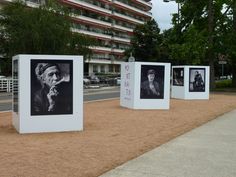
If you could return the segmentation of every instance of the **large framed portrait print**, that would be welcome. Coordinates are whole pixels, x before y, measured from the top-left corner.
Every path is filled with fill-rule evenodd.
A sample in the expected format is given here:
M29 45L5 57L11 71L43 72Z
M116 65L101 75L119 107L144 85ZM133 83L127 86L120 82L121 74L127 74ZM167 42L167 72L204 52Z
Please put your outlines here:
M73 60L38 60L32 59L31 62L31 115L52 115L69 114L73 114Z
M165 66L159 65L141 65L141 75L140 80L141 78L140 87L140 99L163 99L164 97L164 81L165 75L164 70L165 72Z
M19 69L13 69L15 75L14 78L18 78L18 92L14 91L13 97L14 105L16 105L13 111L13 125L19 133L30 133L51 132L74 131L79 131L83 130L83 56L63 55L18 55L13 57L14 68L15 66Z
M170 85L170 63L133 62L126 62L121 65L121 85L120 104L121 106L133 109L169 109Z
M189 92L205 92L205 68L189 68Z

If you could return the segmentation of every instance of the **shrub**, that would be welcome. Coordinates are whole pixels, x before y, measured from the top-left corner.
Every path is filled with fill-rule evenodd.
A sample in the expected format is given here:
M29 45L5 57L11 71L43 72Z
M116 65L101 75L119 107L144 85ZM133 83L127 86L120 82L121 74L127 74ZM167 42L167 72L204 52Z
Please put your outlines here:
M227 88L232 87L232 80L231 79L229 80L221 80L216 82L216 88Z

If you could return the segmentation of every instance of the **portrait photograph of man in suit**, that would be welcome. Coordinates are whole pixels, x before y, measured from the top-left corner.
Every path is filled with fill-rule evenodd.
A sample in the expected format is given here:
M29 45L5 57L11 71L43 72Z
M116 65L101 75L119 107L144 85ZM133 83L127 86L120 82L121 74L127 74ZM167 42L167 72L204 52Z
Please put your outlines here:
M141 75L140 94L140 99L163 99L164 97L164 71L165 67L164 66L154 65L142 65L141 68Z

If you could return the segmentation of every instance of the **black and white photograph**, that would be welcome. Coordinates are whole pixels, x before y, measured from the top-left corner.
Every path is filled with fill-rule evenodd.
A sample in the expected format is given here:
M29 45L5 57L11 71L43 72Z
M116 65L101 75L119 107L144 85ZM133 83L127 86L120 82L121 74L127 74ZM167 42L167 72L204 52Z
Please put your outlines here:
M18 103L19 105L18 100L19 102L18 97L18 60L14 60L13 63L13 111L18 114Z
M141 65L141 75L140 94L140 99L163 99L164 97L164 76L165 66L151 65Z
M173 68L173 80L172 81L174 86L184 86L184 68Z
M52 115L69 114L73 114L73 60L48 60L32 59L31 62L31 115Z
M189 71L189 92L205 92L205 68L190 68Z

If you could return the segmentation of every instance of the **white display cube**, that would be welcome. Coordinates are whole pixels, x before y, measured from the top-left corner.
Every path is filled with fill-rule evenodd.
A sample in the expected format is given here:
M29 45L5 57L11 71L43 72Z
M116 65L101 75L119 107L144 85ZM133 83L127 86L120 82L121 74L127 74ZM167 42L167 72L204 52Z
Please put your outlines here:
M51 132L74 131L79 131L83 130L83 56L59 55L18 55L13 57L13 125L19 133L28 133Z
M161 63L139 62L126 62L121 64L121 77L120 100L120 104L121 106L133 109L169 109L170 87L170 63Z
M209 66L173 66L172 69L172 76L171 93L171 97L173 98L190 100L199 99L209 99Z

